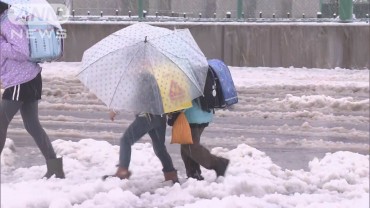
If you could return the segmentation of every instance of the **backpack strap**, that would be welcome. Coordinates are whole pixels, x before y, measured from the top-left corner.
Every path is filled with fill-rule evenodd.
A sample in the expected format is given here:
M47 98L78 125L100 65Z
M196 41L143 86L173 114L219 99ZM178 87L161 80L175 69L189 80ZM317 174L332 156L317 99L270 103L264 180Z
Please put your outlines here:
M217 86L216 80L217 78L210 65L208 68L205 86L204 89L203 96L202 96L198 98L199 102L198 102L202 110L208 112L214 111L215 100L217 93Z

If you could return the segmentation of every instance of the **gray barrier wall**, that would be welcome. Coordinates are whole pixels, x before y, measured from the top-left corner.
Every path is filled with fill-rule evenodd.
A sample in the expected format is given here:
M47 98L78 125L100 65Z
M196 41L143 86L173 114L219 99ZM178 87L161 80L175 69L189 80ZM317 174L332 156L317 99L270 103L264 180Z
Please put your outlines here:
M292 24L276 23L272 24L264 23L189 23L154 22L149 24L170 28L189 28L195 39L204 53L209 58L216 58L224 60L227 65L234 66L243 66L258 67L262 66L271 67L284 67L333 68L337 67L357 69L370 68L370 28L368 23L334 23L322 24L318 23ZM130 22L97 24L78 22L70 22L63 24L63 28L67 30L67 37L65 41L65 52L63 61L81 61L82 56L84 51L106 36L129 25Z

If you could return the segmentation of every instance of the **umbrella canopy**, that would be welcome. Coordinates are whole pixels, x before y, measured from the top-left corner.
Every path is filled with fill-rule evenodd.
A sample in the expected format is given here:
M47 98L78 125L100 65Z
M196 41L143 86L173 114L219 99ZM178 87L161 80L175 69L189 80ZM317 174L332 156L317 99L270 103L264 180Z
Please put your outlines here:
M37 18L43 22L50 24L60 29L62 29L55 11L51 5L45 0L0 0L0 1L12 6L11 9L11 14L10 18L18 18L20 17L32 15ZM40 21L38 21L39 25Z
M154 114L161 114L175 111L191 107L191 100L202 95L208 68L207 60L190 33L189 29L175 30L171 30L142 23L137 23L116 32L108 36L84 52L82 63L82 71L77 75L82 83L110 108L118 109L122 109L135 112L146 112Z

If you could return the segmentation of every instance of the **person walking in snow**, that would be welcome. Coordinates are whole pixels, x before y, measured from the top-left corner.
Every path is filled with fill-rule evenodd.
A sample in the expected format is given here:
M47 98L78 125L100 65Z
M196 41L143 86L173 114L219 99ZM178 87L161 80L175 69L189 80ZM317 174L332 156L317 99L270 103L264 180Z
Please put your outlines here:
M154 115L145 111L153 112L153 109L148 109L147 106L155 107L156 96L153 92L153 85L149 83L156 83L155 77L152 74L143 72L138 72L135 84L138 86L132 86L132 89L141 89L141 93L136 95L142 98L145 97L148 103L139 102L135 104L137 108L135 119L127 128L125 132L120 139L119 164L116 173L112 175L107 175L103 176L103 180L109 177L117 177L121 179L128 179L131 175L131 171L129 171L129 167L131 159L131 146L141 139L146 134L148 134L152 140L153 149L155 154L161 162L163 175L165 181L171 181L174 183L178 182L177 171L173 165L171 157L167 150L165 142L166 140L166 126L167 118L165 114L161 115ZM112 109L110 112L110 118L113 122L117 113ZM139 98L136 100L143 100Z
M1 68L0 72L1 84L4 90L0 104L0 155L4 147L6 139L8 126L16 113L20 111L23 120L24 126L28 133L32 136L46 161L47 171L44 177L49 178L55 175L56 178L66 178L63 169L62 158L57 158L54 149L48 136L41 125L38 116L38 102L41 98L42 86L41 68L39 64L29 61L29 41L27 38L26 25L20 21L16 23L8 18L8 5L0 1L0 29L1 33L0 38L0 64Z
M173 163L171 157L168 152L165 145L166 123L166 115L155 115L147 113L140 113L136 115L135 119L129 126L121 138L120 142L119 165L115 174L103 176L103 180L109 177L117 177L121 179L128 179L131 175L131 171L128 170L131 158L131 146L148 133L152 140L153 148L156 155L160 161L163 167L164 180L167 181L178 182L177 170L174 168ZM110 111L110 117L112 121L116 115L115 111Z
M202 145L201 146L200 139L201 135L205 129L213 119L213 111L208 112L203 110L200 106L199 98L192 101L192 107L185 110L184 112L187 119L190 125L193 144L181 144L181 156L185 166L186 172L188 178L193 178L199 180L204 180L204 178L201 174L200 166L215 171L217 177L224 176L229 163L229 160L225 158L219 157L210 153L210 151ZM179 113L177 113L173 113L168 120L168 124L172 127Z

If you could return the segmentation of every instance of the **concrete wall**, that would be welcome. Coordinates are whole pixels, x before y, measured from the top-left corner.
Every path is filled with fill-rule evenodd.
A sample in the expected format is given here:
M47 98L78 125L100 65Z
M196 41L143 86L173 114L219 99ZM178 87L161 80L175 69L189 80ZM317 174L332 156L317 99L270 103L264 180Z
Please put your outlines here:
M330 68L340 67L343 68L370 68L370 61L369 57L370 47L370 27L365 23L361 24L357 23L353 24L346 23L340 24L320 24L316 23L308 24L284 24L246 23L237 24L231 23L204 23L200 24L183 22L177 23L161 22L153 22L151 24L169 28L189 28L195 39L204 53L209 58L218 58L224 60L228 65L235 66L247 66L256 67L260 66L275 67L287 67ZM80 61L85 50L106 36L116 31L129 25L128 22L105 24L92 24L71 22L63 25L67 32L67 38L65 42L65 61Z

